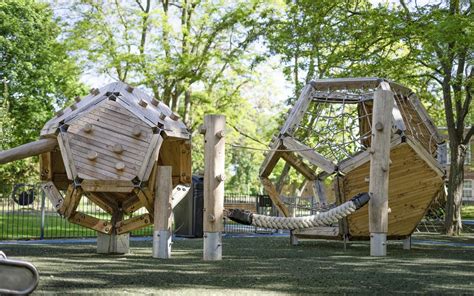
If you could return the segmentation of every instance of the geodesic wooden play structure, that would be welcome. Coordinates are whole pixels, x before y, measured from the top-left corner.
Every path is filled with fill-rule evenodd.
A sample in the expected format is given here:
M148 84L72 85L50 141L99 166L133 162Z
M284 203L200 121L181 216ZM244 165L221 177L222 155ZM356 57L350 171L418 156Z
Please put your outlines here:
M92 89L89 95L81 99L77 97L75 103L57 113L55 117L48 121L42 130L40 140L1 153L0 164L34 155L40 155L40 169L42 185L44 192L60 214L72 222L105 234L123 234L142 227L153 224L155 187L155 182L158 166L168 166L172 167L173 203L178 203L188 191L191 180L191 151L190 134L183 122L165 104L122 82L115 82L98 89ZM80 212L77 208L83 195L112 216L111 220L105 220ZM124 219L139 209L145 207L148 213Z
M328 79L312 81L304 87L299 98L291 109L280 131L273 139L260 171L260 177L267 192L283 216L290 216L290 212L270 176L279 161L285 162L305 180L313 182L317 205L324 208L344 203L358 193L367 192L371 195L381 195L370 201L372 213L365 207L331 226L310 228L295 231L296 236L310 238L339 238L364 239L373 238L373 233L385 233L388 239L402 239L410 236L426 212L430 204L443 188L444 171L436 159L438 145L443 140L415 94L409 89L397 83L377 78L348 78L344 79ZM368 230L372 225L374 231ZM315 211L322 210L314 207Z
M230 218L239 222L267 228L291 229L296 237L316 238L371 239L371 255L385 256L386 239L403 239L410 236L434 199L443 189L444 170L436 160L438 146L442 139L417 97L410 89L391 81L376 78L312 80L302 91L280 131L273 139L260 171L260 176L263 186L283 217L264 216L235 209L225 213ZM59 213L73 223L96 230L99 234L98 245L102 240L108 248L103 253L120 253L118 236L154 223L154 257L155 253L155 238L161 237L158 257L168 259L171 241L172 209L189 191L191 180L191 152L190 133L180 118L161 102L122 82L116 82L99 89L92 89L89 95L60 111L42 128L40 140L5 151L0 151L0 164L35 155L40 155L40 169L43 190ZM222 238L224 211L224 176L225 116L206 115L201 132L205 137L204 207L203 211L204 255L205 260L220 260L222 255ZM274 170L280 160L300 174L302 183L312 182L316 196L311 205L312 216L293 217L272 178L277 177ZM80 211L77 206L84 195L112 216L108 221ZM148 213L133 216L134 212L144 207ZM285 169L279 179L284 179Z

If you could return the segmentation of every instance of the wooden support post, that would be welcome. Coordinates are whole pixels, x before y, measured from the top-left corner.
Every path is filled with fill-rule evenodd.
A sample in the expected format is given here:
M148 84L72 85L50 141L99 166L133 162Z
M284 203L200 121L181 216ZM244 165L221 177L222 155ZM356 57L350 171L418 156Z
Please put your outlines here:
M321 179L317 179L314 183L315 190L317 194L319 201L321 205L325 205L327 204L327 200L325 190L324 184Z
M261 177L261 182L264 187L265 190L268 194L273 203L277 208L281 214L282 214L286 217L290 217L290 213L288 208L282 201L278 192L273 184L269 179L265 177Z
M221 115L206 115L204 119L204 128L205 146L204 157L205 161L204 184L204 201L203 224L204 237L203 256L203 260L222 260L222 232L224 228L223 212L224 208L224 191L225 169L225 137L220 136L225 129L226 121L225 116Z
M299 243L298 239L295 234L295 232L296 231L292 230L290 232L290 244L293 246L297 246Z
M409 236L403 240L403 249L406 250L410 250L411 248L411 235Z
M114 233L110 234L105 234L97 231L97 254L125 254L129 253L129 233L123 234L118 234Z
M372 136L370 152L370 177L369 190L371 197L369 205L370 256L386 256L386 239L388 228L388 194L389 166L392 110L394 102L393 94L390 90L388 83L382 82L379 88L375 91L374 96L372 127Z
M155 185L154 217L153 255L153 258L169 259L171 255L172 221L172 178L172 166L158 166L157 175Z

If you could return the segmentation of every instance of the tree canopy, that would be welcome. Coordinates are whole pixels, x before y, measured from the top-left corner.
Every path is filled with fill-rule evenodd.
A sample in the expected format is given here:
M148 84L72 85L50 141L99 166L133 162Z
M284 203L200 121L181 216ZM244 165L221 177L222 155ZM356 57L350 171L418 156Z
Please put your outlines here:
M0 106L1 110L0 127L1 149L7 149L37 139L40 130L44 124L53 114L55 109L62 107L69 99L76 95L82 94L83 88L78 81L80 70L75 63L74 59L69 56L66 47L58 40L61 30L59 23L54 19L53 12L47 4L38 3L34 1L20 0L22 1L0 1L0 77L1 85ZM23 180L37 172L36 165L30 160L0 166L0 181Z

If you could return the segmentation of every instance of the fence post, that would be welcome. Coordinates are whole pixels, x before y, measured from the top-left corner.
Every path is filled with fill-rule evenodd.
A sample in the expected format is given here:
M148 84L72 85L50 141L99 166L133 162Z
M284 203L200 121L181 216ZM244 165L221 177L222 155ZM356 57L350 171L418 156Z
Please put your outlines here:
M40 235L40 239L42 240L44 239L45 229L45 193L42 189L42 187L40 187L41 189L41 218Z
M200 132L204 134L205 139L204 152L205 169L204 176L204 194L203 229L204 233L203 248L203 260L222 260L222 239L224 208L224 191L225 169L225 127L226 121L224 115L206 115L204 119L204 125Z

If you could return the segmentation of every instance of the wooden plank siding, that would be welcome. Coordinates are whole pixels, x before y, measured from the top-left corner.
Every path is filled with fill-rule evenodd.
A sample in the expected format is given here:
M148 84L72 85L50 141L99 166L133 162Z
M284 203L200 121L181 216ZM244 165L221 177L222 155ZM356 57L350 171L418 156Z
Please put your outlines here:
M402 143L393 148L390 155L391 163L389 170L389 202L388 237L401 237L410 235L423 216L426 210L439 190L443 183L442 178L406 143ZM369 184L367 180L369 176L369 167L370 163L367 162L347 173L343 180L344 184L344 194L346 201L358 193L368 191ZM349 228L349 232L352 237L369 237L368 218L368 207L366 206L348 217Z
M133 114L114 101L110 100L105 100L97 107L90 112L82 116L71 121L68 129L68 133L64 135L68 140L72 154L72 157L80 178L91 180L131 180L139 175L140 169L144 164L144 161L149 152L153 134L151 129ZM97 158L90 160L87 155L92 152L97 153ZM114 152L113 147L119 144L123 151L118 152ZM133 134L138 127L141 131L139 137ZM85 129L86 126L92 127L92 130Z

